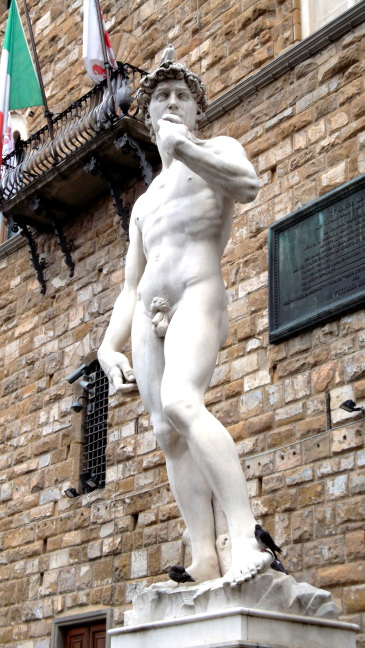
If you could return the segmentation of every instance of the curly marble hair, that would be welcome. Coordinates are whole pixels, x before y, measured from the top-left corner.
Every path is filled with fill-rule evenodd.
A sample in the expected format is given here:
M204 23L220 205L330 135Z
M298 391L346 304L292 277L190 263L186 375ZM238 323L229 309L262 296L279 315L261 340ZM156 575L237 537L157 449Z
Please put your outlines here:
M158 84L163 81L173 79L180 80L184 80L187 86L201 109L200 119L204 114L208 104L205 94L206 88L197 75L180 63L172 61L164 61L153 71L142 78L139 89L136 96L139 107L139 114L149 126L148 115L148 109L151 99L153 93Z

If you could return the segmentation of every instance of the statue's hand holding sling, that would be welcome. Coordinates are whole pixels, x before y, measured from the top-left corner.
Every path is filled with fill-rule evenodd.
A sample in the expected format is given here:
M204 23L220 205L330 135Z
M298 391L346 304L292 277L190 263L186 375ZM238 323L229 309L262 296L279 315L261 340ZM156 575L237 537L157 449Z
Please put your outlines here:
M178 115L171 114L165 114L158 122L158 126L157 139L162 145L165 152L172 156L174 156L176 146L187 141L193 142L195 144L200 145L204 144L204 141L196 138L182 122Z

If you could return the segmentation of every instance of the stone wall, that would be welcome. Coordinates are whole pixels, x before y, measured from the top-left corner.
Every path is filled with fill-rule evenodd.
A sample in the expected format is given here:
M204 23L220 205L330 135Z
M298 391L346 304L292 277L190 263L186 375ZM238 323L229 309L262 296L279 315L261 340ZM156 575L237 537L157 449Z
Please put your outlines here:
M181 60L202 76L209 87L209 100L213 99L253 72L259 69L288 47L300 39L300 0L118 0L114 2L106 0L102 4L116 59L148 70L159 61L163 50L169 42L173 43ZM83 4L82 0L58 2L46 0L27 0L50 110L56 114L68 107L71 102L90 90L94 86L85 71L82 60L82 26ZM34 117L28 119L29 128L32 133L45 124L41 108L36 108ZM24 12L20 2L19 11Z
M253 204L236 208L232 235L222 262L229 304L230 334L219 360L207 398L208 406L228 428L236 442L248 481L255 514L283 547L285 567L296 577L332 591L344 619L362 623L365 607L364 495L365 485L364 422L338 408L343 399L365 402L365 356L364 311L358 311L276 345L268 343L267 290L267 225L365 171L364 142L364 26L360 26L310 58L207 127L200 135L230 134L241 140L261 179L261 192ZM66 227L66 237L74 242L75 275L72 279L53 238L42 234L37 241L46 258L47 294L42 296L25 246L0 260L1 339L0 344L1 399L0 518L0 644L7 648L48 648L53 616L112 606L119 624L135 590L142 584L160 579L170 565L184 560L181 538L184 527L168 485L163 456L156 444L148 418L137 396L110 400L106 489L71 500L63 496L66 485L77 485L82 450L80 416L69 410L76 393L65 379L99 344L124 275L125 239L110 199L105 195ZM117 35L117 58L147 68L157 61L168 39L173 41L180 56L202 76L212 100L264 65L300 37L298 3L293 0L234 2L149 2L120 2L103 5L113 40ZM40 58L49 65L46 82L51 110L59 110L88 89L81 61L81 2L33 4ZM143 186L132 186L125 200L133 202ZM358 646L365 646L364 634Z

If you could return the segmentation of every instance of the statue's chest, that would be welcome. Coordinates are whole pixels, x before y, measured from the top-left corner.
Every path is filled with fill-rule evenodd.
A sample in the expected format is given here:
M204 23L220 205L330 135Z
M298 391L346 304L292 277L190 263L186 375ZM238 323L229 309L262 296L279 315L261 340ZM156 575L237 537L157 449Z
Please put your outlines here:
M164 227L173 217L175 224L182 219L184 221L189 220L189 214L195 211L197 196L203 189L204 182L201 178L181 164L175 168L173 173L169 171L160 174L154 181L146 192L143 203L143 209L139 215L139 225L143 232L147 231L152 227L160 226Z

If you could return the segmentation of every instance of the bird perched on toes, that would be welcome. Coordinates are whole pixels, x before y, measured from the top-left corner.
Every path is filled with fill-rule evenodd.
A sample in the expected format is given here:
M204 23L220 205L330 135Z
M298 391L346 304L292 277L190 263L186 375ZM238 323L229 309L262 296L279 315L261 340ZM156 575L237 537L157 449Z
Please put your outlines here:
M276 545L273 539L270 534L266 531L262 529L262 528L259 524L255 524L255 537L261 549L264 550L269 549L273 554L276 561L277 559L276 552L282 553L281 548Z
M169 575L170 579L178 583L195 582L195 579L191 577L189 573L187 572L183 566L176 565L176 566L171 567L169 571Z
M281 572L285 574L288 574L282 562L277 558L275 558L275 560L271 563L270 567L275 570Z

